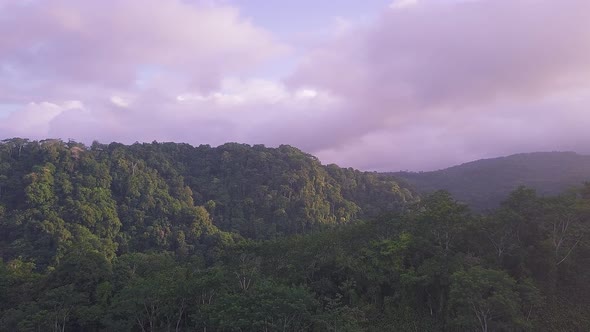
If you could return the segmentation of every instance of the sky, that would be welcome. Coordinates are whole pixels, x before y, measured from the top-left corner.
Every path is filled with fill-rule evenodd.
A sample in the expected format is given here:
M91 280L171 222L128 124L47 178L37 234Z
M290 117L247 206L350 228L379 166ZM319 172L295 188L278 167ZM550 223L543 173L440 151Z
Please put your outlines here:
M233 142L274 146L287 143L319 157L322 162L375 171L433 170L477 159L534 151L573 151L590 154L590 0L297 0L0 0L0 139L13 137L73 139L87 143L120 141L124 143L166 141L216 145Z

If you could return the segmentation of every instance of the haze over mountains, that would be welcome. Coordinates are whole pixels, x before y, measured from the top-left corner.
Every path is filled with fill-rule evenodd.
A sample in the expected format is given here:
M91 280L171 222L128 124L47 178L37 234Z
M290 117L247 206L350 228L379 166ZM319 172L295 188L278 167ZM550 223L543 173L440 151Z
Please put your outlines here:
M502 200L506 198L510 192L522 185L534 189L541 195L556 195L570 188L590 180L590 156L582 155L572 152L538 152L518 154L502 157L479 160L432 172L401 172L387 173L404 180L422 194L430 193L439 190L447 190L457 199L480 211L485 209L496 208Z

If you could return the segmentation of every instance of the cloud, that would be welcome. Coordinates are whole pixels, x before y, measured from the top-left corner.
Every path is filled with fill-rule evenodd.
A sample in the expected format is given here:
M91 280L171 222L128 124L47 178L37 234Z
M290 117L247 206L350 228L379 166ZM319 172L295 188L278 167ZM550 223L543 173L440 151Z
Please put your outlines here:
M95 139L106 141L116 140L131 143L138 141L174 141L216 145L231 141L277 145L284 143L299 144L302 127L314 128L313 122L320 126L334 109L339 109L339 100L326 92L309 88L290 89L281 83L259 79L243 80L234 78L222 80L219 90L207 94L198 91L172 95L166 91L156 90L134 95L113 95L80 108L83 112L72 107L60 107L48 102L42 102L48 107L36 108L32 114L26 107L0 122L0 131L9 136L27 136L33 131L36 137L59 137L76 138L88 143ZM21 127L20 123L40 123L34 127Z
M418 0L395 0L390 4L390 8L396 10L407 8L414 6L418 4Z
M384 126L380 129L374 129L345 145L332 147L315 152L322 159L344 165L349 164L351 160L355 161L355 166L363 169L380 171L403 170L425 170L438 169L478 159L532 151L576 151L580 153L590 154L590 149L586 142L590 141L590 133L587 129L590 125L590 117L587 110L590 103L590 91L579 91L581 98L561 95L554 97L541 98L524 103L522 101L496 102L472 108L467 111L459 112L453 109L443 110L430 114L427 118L417 117L407 122L401 127Z
M230 141L272 145L291 144L318 155L323 161L374 170L431 169L479 158L535 150L574 150L590 153L584 142L590 141L590 112L590 2L583 0L396 1L374 21L348 26L335 34L329 34L321 44L298 51L302 58L294 72L282 81L250 75L275 62L290 49L268 31L243 17L237 8L217 3L152 0L132 0L89 2L54 0L23 2L0 0L0 31L14 31L0 40L0 103L21 104L21 108L0 119L0 130L4 136L62 137L91 141L173 141L215 145Z
M51 121L67 110L78 111L84 110L83 102L77 101L67 101L60 104L56 104L48 102L44 102L38 103L32 102L27 105L17 112L12 113L0 123L0 131L9 135L5 137L15 137L20 136L37 138L41 139L46 138L45 135L50 129Z
M132 102L129 98L125 98L120 96L113 95L112 97L111 95L110 101L115 105L121 107L126 108L130 106Z
M58 80L62 83L71 85L98 84L127 89L132 88L138 76L150 65L164 73L174 73L194 86L205 87L215 86L217 80L229 72L235 73L248 70L266 60L287 51L286 46L276 42L270 33L254 25L242 17L237 9L229 6L211 6L199 4L191 4L178 0L128 0L85 2L71 0L43 0L24 5L9 2L3 10L7 14L0 17L0 31L12 31L4 35L0 44L0 57L2 65L13 69L25 79L44 81Z
M317 152L321 158L346 164L348 160L354 160L354 166L370 169L395 169L399 168L428 169L475 158L517 152L513 147L518 146L527 151L560 149L566 147L584 150L581 140L590 137L565 118L572 116L580 121L588 120L589 114L571 110L574 105L565 96L575 92L587 102L590 72L590 3L582 0L551 1L546 0L425 2L414 10L404 11L386 10L377 22L311 52L290 82L295 85L304 82L324 89L338 96L347 96L348 110L343 110L338 118L327 124L340 127L338 143ZM513 125L509 136L503 132L508 128L499 124ZM573 143L570 132L576 132L578 144ZM545 135L538 133L540 127Z
M267 105L278 104L297 106L308 106L308 101L315 101L324 104L336 103L335 98L327 93L317 91L311 88L301 88L291 91L282 83L263 79L255 79L243 80L235 78L228 78L221 81L220 88L214 92L205 95L197 93L188 93L177 96L177 101L184 103L203 103L210 102L219 106Z

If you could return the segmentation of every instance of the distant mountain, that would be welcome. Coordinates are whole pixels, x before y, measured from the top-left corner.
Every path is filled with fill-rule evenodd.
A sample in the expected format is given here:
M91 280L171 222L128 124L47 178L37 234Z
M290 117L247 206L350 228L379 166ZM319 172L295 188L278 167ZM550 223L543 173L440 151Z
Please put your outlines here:
M441 170L426 172L405 172L387 173L395 176L411 185L421 193L426 193L438 190L447 190L457 199L466 203L476 210L483 210L496 207L513 190L521 186L525 186L536 189L540 195L557 194L573 186L577 186L586 181L590 181L590 156L582 155L572 152L537 152L520 154L497 158L479 160Z

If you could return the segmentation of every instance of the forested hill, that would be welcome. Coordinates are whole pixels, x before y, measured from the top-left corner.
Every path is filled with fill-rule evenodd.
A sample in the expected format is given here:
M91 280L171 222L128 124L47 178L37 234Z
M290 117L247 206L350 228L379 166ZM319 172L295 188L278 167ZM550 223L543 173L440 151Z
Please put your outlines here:
M555 195L571 187L590 180L590 156L582 155L571 152L540 152L534 153L519 154L498 158L479 160L437 171L416 173L410 172L389 173L405 181L422 193L427 193L439 190L447 190L457 199L466 203L476 210L483 210L497 207L502 200L512 191L521 186L525 186L535 189L540 195Z
M0 331L130 331L134 332L185 331L229 332L234 331L310 332L331 331L361 332L402 331L590 331L590 183L555 197L539 197L532 189L520 188L510 194L499 208L485 215L475 214L444 190L415 199L410 190L396 183L393 177L323 165L315 158L287 145L275 149L229 143L216 148L171 143L87 145L50 139L38 143L13 138L0 143Z
M0 225L0 251L6 260L17 254L34 260L41 266L47 265L81 232L89 232L102 241L112 242L119 252L147 249L170 250L188 250L196 245L201 234L214 233L219 229L254 239L268 239L283 235L307 233L328 225L340 224L398 209L406 202L414 200L412 192L386 177L338 167L334 165L323 166L316 158L290 146L271 148L232 143L213 148L209 146L194 147L187 144L159 143L126 145L115 143L107 145L96 143L89 147L79 143L56 140L32 141L11 138L0 143L0 215L4 214L7 221Z

